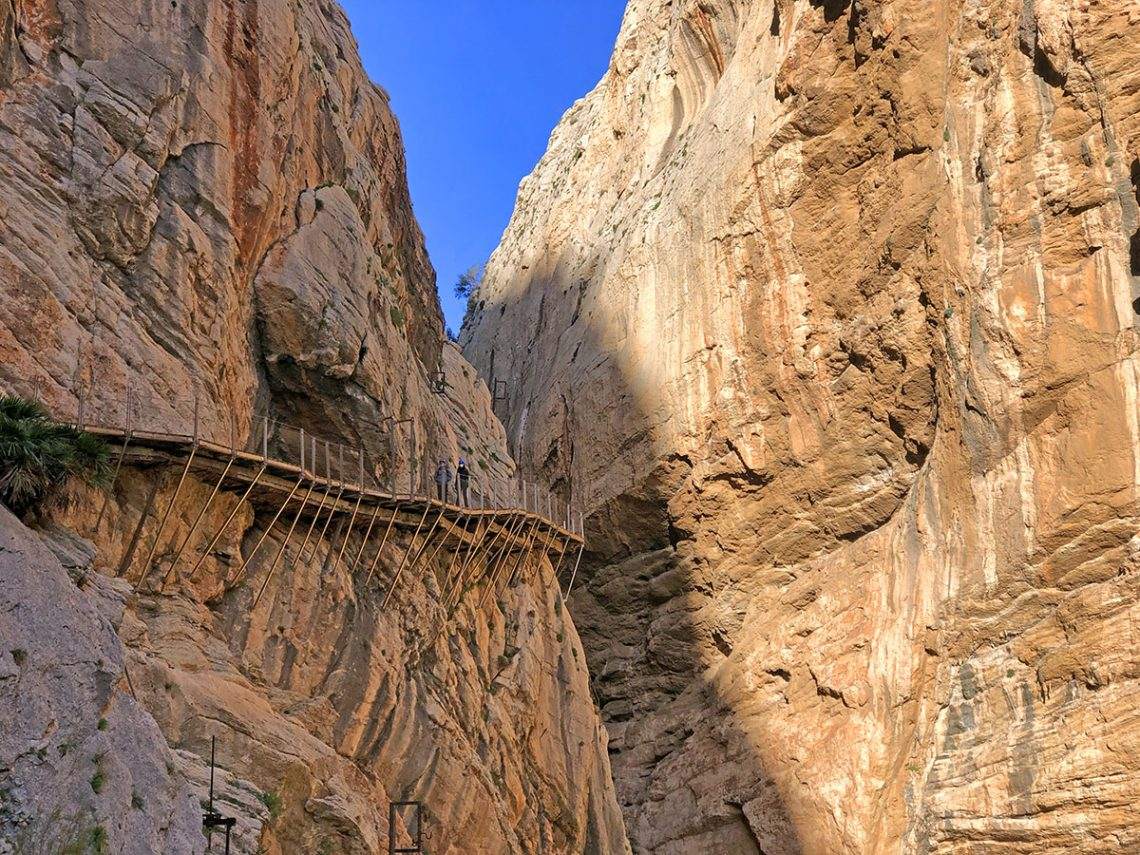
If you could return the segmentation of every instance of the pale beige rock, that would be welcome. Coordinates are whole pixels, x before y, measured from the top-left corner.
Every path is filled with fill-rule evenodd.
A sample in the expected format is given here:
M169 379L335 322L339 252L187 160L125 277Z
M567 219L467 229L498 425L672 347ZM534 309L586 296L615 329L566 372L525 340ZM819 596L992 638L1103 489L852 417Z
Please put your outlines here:
M608 728L617 787L635 852L1094 852L1139 849L1140 727L1135 715L1140 660L1129 641L1140 568L1140 358L1137 353L1140 288L1140 15L1131 3L742 0L633 0L608 70L598 87L564 116L538 169L521 184L516 211L463 328L464 351L487 379L509 381L508 433L522 469L588 501L591 549L573 605Z
M124 652L113 625L122 615L122 599L107 591L99 592L100 581L81 580L95 596L86 596L67 575L78 568L67 556L75 544L46 542L21 525L6 509L0 508L0 722L0 853L27 853L100 850L145 855L155 852L188 853L204 851L197 800L174 768L174 758L153 718L128 695L124 677ZM57 549L68 565L67 569L51 548ZM77 562L84 565L90 556L80 555Z
M479 491L503 501L514 493L515 470L486 386L445 337L432 272L408 197L402 143L386 95L365 77L344 14L325 0L182 0L155 4L130 0L0 0L0 391L42 395L57 414L71 416L83 401L87 421L124 421L130 385L135 429L189 432L197 393L203 437L254 447L262 411L315 435L365 450L368 477L425 492L437 457L469 456ZM154 510L174 499L177 467L126 467L100 520L101 498L83 494L35 522L73 550L89 596L66 590L67 602L116 622L103 641L122 651L141 710L109 733L142 733L138 754L170 760L131 829L146 851L203 852L198 801L205 796L210 736L218 737L220 810L238 818L234 851L241 853L386 853L389 801L407 796L425 802L432 853L624 853L628 848L580 646L546 562L527 568L515 585L480 608L478 587L449 613L440 595L450 556L445 552L404 575L386 610L380 607L401 558L414 546L405 532L393 537L370 585L354 568L360 545L333 526L298 555L304 535L277 528L239 578L274 509L245 505L195 574L190 569L239 497L224 490L210 506L177 566L173 557L214 486L190 475L160 532L157 509L147 515L133 561L119 569L155 482ZM20 712L18 739L0 739L0 768L24 771L31 717ZM21 814L46 819L54 777L44 772L20 804ZM96 723L108 688L94 700L77 693L73 715ZM82 662L62 675L61 693L96 678ZM296 433L279 427L272 450L296 460ZM256 610L251 605L279 551L283 559ZM35 636L47 609L12 630ZM189 820L162 787L192 798ZM113 778L116 810L130 808L119 775ZM93 557L74 545L67 529L91 540ZM37 569L12 559L11 573Z

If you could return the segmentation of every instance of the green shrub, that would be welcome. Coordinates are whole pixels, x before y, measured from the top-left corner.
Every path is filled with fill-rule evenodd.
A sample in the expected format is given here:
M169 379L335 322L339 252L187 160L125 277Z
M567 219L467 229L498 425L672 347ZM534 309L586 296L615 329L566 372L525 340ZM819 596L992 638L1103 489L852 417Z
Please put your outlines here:
M102 440L75 427L54 422L44 408L36 402L14 396L0 396L0 500L18 515L23 515L59 493L71 478L78 479L92 486L104 488L109 484L111 473L109 448Z
M276 820L281 813L283 808L283 803L280 795L274 791L265 791L260 794L259 798L269 812L271 821Z
M393 324L398 328L402 328L405 321L405 317L404 314L400 308L396 306L392 306L390 310L390 314Z

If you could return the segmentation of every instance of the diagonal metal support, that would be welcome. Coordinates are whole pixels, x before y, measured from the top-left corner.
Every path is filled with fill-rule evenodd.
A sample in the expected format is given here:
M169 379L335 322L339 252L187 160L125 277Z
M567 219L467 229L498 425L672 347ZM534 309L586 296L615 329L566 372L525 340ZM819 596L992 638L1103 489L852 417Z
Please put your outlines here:
M193 578L207 555L211 553L225 531L236 516L254 489L259 483L267 468L267 464L263 464L254 479L248 486L234 506L230 513L211 539L206 548L199 556L188 577Z
M154 501L162 479L156 477L153 482L146 498L142 512L131 539L127 550L120 563L117 574L124 578L131 564L141 536L144 524L153 506Z
M569 597L572 591L572 590L579 564L581 560L585 544L583 543L580 547L577 559L575 563L572 575L571 575L565 597Z
M332 489L332 483L326 480L326 487L316 511L310 523L298 552L293 557L292 561L287 565L286 572L289 572L296 567L297 563L300 559L308 545L317 522L323 510L326 501Z
M324 507L326 501L332 489L331 470L331 464L327 441L326 444L326 475L324 479L326 485L316 512L311 520L301 545L298 550L287 564L285 572L289 573L295 568L298 561L303 555ZM313 473L315 479L317 471L317 442L315 437L312 441L312 458L314 465Z
M431 508L431 502L425 502L424 512L413 534L408 550L406 550L397 570L391 587L388 594L390 597L391 591L399 577L408 559L415 550L415 542ZM387 603L387 596L383 602Z
M524 542L524 546L515 562L511 571L505 575L507 580L506 584L506 588L510 588L513 584L521 568L523 568L529 560L533 550L541 525L541 518L536 516L532 524L529 536Z
M423 552L427 547L430 542L431 535L442 518L447 506L443 505L438 516L426 536L423 544L416 553L412 561L412 565L414 566ZM396 574L384 600L381 605L381 609L385 608L392 595L406 564L407 554L405 554L405 560L402 561L399 569ZM425 518L428 511L432 507L432 503L428 501L425 506ZM414 544L415 536L413 536L412 547L414 550Z
M355 505L338 554L333 566L341 562L354 527L356 517L360 507L363 496L363 488L359 487L358 493ZM325 563L328 565L328 557L331 557L332 551L330 543L330 551Z
M300 506L288 531L282 541L281 545L257 594L252 605L251 610L257 606L268 585L294 531L302 515L314 489L316 481L312 480Z
M523 530L529 519L529 514L522 512L513 530L508 536L499 552L493 567L486 577L489 581L488 587L480 598L479 605L480 609L484 605L489 594L496 589L501 570L505 562L509 562L509 558L511 551L511 542L516 539Z
M322 528L320 533L314 542L313 548L308 560L311 562L316 556L320 548L320 544L325 538L329 527L336 513L336 508L340 501L345 491L346 485L344 482L340 482L339 488L336 496L330 506L329 513Z
M380 505L378 501L368 525L359 550L353 563L350 571L350 575L354 575L364 553L368 540L372 533L375 522L380 510Z
M219 491L221 486L233 465L235 458L232 454L221 475L216 482L210 495L195 518L189 531L176 552L174 557L160 587L160 592L164 591L174 573L180 558Z
M378 564L382 551L387 542L390 533L399 510L399 499L396 502L393 512L381 541L381 543L375 554L371 564L364 584L367 586Z
M111 480L103 499L100 510L95 523L94 530L98 531L101 522L104 517L111 495L114 485L118 479L131 437L131 433L127 433L124 437L122 447L118 456Z
M485 547L481 547L467 560L461 569L454 589L455 601L450 607L455 607L462 598L465 588L470 584L476 572L479 562L488 562L495 549L496 545L513 524L515 520L511 519L498 525L495 533ZM484 541L494 521L493 518L488 524L484 533Z
M135 588L141 589L144 581L149 574L152 560L160 542L162 533L182 489L198 450L198 444L195 440L179 477L176 488L161 518L156 532L146 558L143 563L143 569Z
M244 559L231 584L235 584L242 579L249 564L259 551L264 542L291 500L296 493L304 479L303 472L259 539L250 554Z

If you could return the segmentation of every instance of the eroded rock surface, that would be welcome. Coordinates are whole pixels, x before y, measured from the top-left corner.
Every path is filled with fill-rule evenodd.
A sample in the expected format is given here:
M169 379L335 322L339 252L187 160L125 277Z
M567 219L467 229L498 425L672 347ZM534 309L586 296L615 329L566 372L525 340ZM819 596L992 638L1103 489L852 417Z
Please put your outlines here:
M197 410L200 437L259 448L263 414L364 452L367 479L424 492L436 457L468 457L478 486L493 497L511 493L514 468L486 386L445 337L430 265L408 199L401 140L385 94L365 77L343 12L326 0L173 1L0 0L0 391L42 396L57 414L108 424L130 422L135 429L188 434ZM44 566L55 592L8 591L13 608L0 617L0 702L5 710L0 776L21 788L0 802L0 850L26 829L43 836L59 802L61 820L103 825L109 851L202 852L201 801L207 793L210 739L217 736L219 809L236 818L234 852L373 854L388 851L390 800L422 800L429 851L442 853L627 852L628 848L582 653L545 558L521 563L513 585L485 601L478 585L454 604L444 601L451 553L424 553L381 607L403 558L424 545L398 530L371 575L361 572L361 530L346 542L343 527L274 526L271 500L246 503L193 470L178 490L178 467L125 465L109 498L81 493L32 521L72 564L79 588L39 552L0 555L1 571L30 579ZM49 688L41 671L21 671L9 648L48 660L52 642L85 648ZM83 774L53 790L61 777L87 765L102 751L108 780L98 793ZM54 735L28 705L59 706L70 691L73 704ZM270 451L297 459L291 429L274 426ZM78 728L82 752L40 759ZM5 517L16 541L34 545L40 537ZM131 781L147 785L136 807ZM223 537L206 547L233 511Z
M175 758L154 720L125 690L124 650L114 628L123 611L109 580L84 577L90 556L81 553L67 570L53 549L0 506L0 720L0 852L110 851L143 855L156 852L187 853L204 851L199 802L176 769ZM69 576L69 568L90 591L85 594Z
M508 381L507 431L522 468L588 504L591 551L572 603L608 728L615 776L635 852L666 854L706 852L1092 852L1140 849L1139 657L1131 640L1140 575L1140 216L1140 9L1132 2L889 2L885 0L633 0L608 71L596 89L565 114L540 165L521 185L516 211L464 325L463 349L488 381Z

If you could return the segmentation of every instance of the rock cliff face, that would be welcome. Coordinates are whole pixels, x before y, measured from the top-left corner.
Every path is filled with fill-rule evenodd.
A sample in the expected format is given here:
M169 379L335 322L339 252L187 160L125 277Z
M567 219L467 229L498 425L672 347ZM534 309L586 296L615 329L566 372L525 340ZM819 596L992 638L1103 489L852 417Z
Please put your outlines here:
M1128 1L632 0L607 74L555 129L547 155L520 187L516 211L463 327L464 351L487 379L508 381L507 430L521 466L589 504L590 551L572 604L606 722L618 792L635 852L1095 852L1140 849L1140 658L1132 642L1140 587L1140 7Z
M0 852L52 852L53 836L113 852L202 852L201 818L211 737L217 737L220 810L237 818L235 852L368 853L388 851L388 802L409 797L425 804L429 852L628 852L581 648L544 558L520 569L519 582L480 608L478 592L449 609L441 593L448 555L433 556L400 582L387 609L380 606L396 569L414 543L395 535L370 581L352 572L362 545L335 526L309 539L278 525L245 570L241 569L274 515L226 490L208 503L213 485L192 472L179 492L177 467L128 465L108 500L82 493L37 520L34 533L7 514L0 518L0 604ZM204 438L255 446L262 413L364 451L369 477L424 489L426 460L467 453L480 487L504 493L514 467L485 385L444 336L432 272L410 207L399 132L383 92L366 80L343 12L326 0L0 1L0 391L41 396L57 412L106 423L131 419L135 428L183 432L196 416ZM144 567L129 543L141 517L137 541L155 552L155 567ZM234 522L209 552L208 540L232 512ZM181 541L202 564L173 559ZM166 527L149 509L170 506Z

